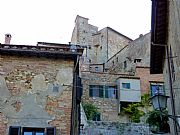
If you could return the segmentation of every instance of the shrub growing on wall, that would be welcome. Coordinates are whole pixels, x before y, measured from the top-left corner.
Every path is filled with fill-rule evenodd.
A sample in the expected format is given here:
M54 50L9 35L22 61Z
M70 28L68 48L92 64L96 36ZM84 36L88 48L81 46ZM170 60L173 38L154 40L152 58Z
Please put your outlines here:
M100 112L99 114L97 107L94 105L90 103L87 103L83 104L83 106L86 116L88 120L93 120L98 118L95 117L99 116Z
M133 103L128 105L127 107L123 107L123 109L124 113L128 114L130 119L131 119L132 122L138 123L140 122L140 118L147 113L149 107L151 106L149 100L149 95L148 93L141 96L141 102L137 103ZM139 108L145 108L145 111L141 111L143 110Z

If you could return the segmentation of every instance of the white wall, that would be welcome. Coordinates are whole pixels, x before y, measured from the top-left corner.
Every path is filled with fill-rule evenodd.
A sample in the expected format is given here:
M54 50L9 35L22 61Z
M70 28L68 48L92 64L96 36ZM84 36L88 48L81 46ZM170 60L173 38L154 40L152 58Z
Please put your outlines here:
M140 83L140 79L130 79L124 78L120 78L118 79L119 93L119 99L120 101L129 102L140 102L141 100L141 96ZM126 89L122 87L122 83L130 83L130 89Z

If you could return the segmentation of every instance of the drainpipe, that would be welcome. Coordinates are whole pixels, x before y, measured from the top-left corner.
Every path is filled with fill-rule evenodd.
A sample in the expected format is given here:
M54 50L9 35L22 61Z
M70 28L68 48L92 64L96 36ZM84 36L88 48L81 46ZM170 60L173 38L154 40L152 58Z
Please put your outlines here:
M109 41L108 36L108 26L107 29L107 62L108 60L108 39Z
M169 50L167 45L165 49L166 49L167 59L168 64L167 62L168 65L169 79L170 95L171 104L172 114L175 119L174 121L173 119L174 134L177 135L178 135L178 130L176 125L176 121L175 120L176 120L176 116L175 118L176 114L175 108L174 93L172 84L172 80L171 76L172 78L172 73L170 65Z

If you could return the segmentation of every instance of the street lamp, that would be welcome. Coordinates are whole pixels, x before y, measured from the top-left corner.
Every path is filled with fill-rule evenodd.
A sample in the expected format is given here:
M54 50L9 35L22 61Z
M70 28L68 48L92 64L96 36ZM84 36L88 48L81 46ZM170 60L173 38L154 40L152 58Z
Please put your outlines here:
M169 96L166 96L162 94L159 93L154 95L149 99L152 101L153 108L156 110L161 111L165 109L166 109L167 105L167 98L169 98Z
M163 117L161 116L167 116L167 117L172 119L175 123L179 130L180 130L180 116L176 116L167 114L164 113L164 111L167 107L167 100L169 97L170 96L165 96L164 94L157 92L159 93L157 93L150 98L151 102L153 106L154 110L156 110L160 112L160 117L162 122ZM162 126L161 124L160 126Z

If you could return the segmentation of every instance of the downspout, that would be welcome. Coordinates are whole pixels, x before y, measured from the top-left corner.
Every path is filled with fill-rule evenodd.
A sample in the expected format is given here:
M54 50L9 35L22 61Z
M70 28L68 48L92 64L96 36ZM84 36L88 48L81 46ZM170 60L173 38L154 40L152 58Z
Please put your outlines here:
M108 36L108 26L107 28L107 42L106 40L107 44L106 42L107 46L107 62L108 60L108 39L109 41Z
M170 95L171 104L172 114L175 119L175 120L173 120L173 124L174 130L175 135L178 135L178 130L176 124L176 120L175 122L176 118L174 117L176 117L175 104L174 97L174 93L172 84L172 80L171 76L172 78L172 73L170 65L169 52L168 46L166 46L167 61L168 63L167 62L168 65L169 79Z
M72 96L72 101L71 116L71 126L70 135L76 135L76 130L77 132L76 128L79 128L74 126L78 124L74 123L77 121L74 119L77 119L77 114L76 116L77 111L75 110L77 110L76 106L77 108L76 97L76 93L77 81L77 77L79 70L79 64L78 66L79 62L79 56L78 56L74 58L74 64L73 77L73 81Z

